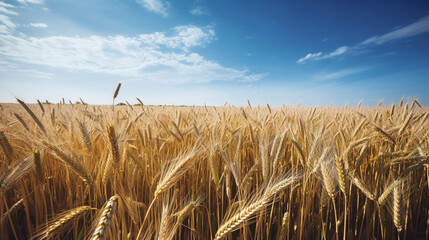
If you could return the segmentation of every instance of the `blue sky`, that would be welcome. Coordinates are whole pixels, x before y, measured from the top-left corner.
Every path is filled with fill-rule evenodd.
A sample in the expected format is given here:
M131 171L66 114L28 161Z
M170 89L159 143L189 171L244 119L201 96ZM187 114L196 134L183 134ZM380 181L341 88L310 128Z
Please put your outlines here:
M429 105L429 1L297 1L185 0L181 1L155 0L54 0L0 0L0 102L16 102L15 97L31 103L37 99L58 102L63 98L74 102L80 99L93 104L109 104L118 81L123 84L117 100L135 103L138 96L146 104L223 105L226 101L235 105L245 105L248 99L254 104L278 106L282 104L323 105L356 105L360 100L365 105L374 105L383 99L385 104L397 102L403 97L416 100Z

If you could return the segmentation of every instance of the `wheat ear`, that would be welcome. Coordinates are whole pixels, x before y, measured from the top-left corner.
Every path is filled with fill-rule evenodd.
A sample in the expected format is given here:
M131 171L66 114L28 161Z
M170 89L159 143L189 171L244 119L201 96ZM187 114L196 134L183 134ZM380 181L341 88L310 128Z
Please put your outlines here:
M375 196L374 195L370 190L360 179L355 176L352 177L352 181L356 187L362 191L365 195L367 197L371 200L375 200Z
M288 215L289 215L288 212L285 212L282 219L282 223L280 235L279 239L282 240L284 240L286 238L286 234L289 234L287 233Z
M22 100L18 99L17 100L20 104L27 112L33 119L41 130L46 133L46 129L45 128L38 118L34 113Z
M3 151L5 155L7 160L8 159L10 162L12 159L13 153L13 149L8 139L2 130L1 132L0 130L0 145L3 150Z
M218 184L219 182L219 175L218 164L216 156L216 147L213 147L213 149L210 149L210 154L208 159L208 163L209 167L212 177L213 180L215 184Z
M392 117L394 113L395 109L395 104L392 104L391 106L390 113L391 118Z
M42 166L40 152L37 150L35 150L33 156L34 154L34 162L37 178L38 176L39 181L43 182L43 168Z
M108 137L111 149L113 160L115 164L118 164L120 161L120 156L118 144L117 137L115 132L115 128L111 125L106 126L106 130Z
M279 162L284 149L284 144L286 137L286 132L285 130L281 136L279 144L277 148L276 154L274 159L273 162L273 173L276 173L277 171Z
M156 198L163 192L173 186L178 179L189 169L192 167L195 161L191 161L194 159L195 154L193 153L192 153L188 155L187 156L178 158L174 162L178 164L171 164L168 168L165 174L159 182L156 188L155 193L155 198Z
M15 113L14 114L14 115L23 126L28 132L29 130L29 128L27 124L26 123L19 114Z
M114 100L118 95L121 85L121 83L118 83L117 88L115 90L113 97Z
M43 141L43 142L47 147L50 150L57 156L59 160L67 165L74 172L79 175L84 182L92 186L93 180L92 176L86 167L81 162L74 159L62 150L60 149L56 146L48 142Z
M197 153L197 147L199 144L200 138L195 145L194 149L187 155L183 157L179 157L172 161L166 169L162 175L162 177L157 185L155 192L155 199L163 192L167 190L173 186L183 175L185 173L194 165L195 161L195 157Z
M321 171L323 180L323 184L328 193L328 194L331 198L335 198L335 195L337 191L338 181L337 182L337 177L331 166L328 165L332 165L328 163L330 162L325 162L321 164Z
M389 186L385 188L382 194L378 197L377 202L380 206L384 206L389 198L390 194L394 191L395 183L396 182L392 182Z
M82 122L77 119L75 120L77 120L83 141L84 142L87 149L91 149L92 148L92 144L90 135L86 127L83 122Z
M3 173L0 177L0 195L10 187L14 184L25 175L33 168L34 164L32 157L27 157L12 167L3 172Z
M111 154L110 153L107 159L105 164L103 173L102 177L102 181L105 185L107 182L109 177L112 170L113 165L112 160Z
M268 206L269 200L265 198L261 198L261 199L249 205L235 215L222 225L220 227L217 232L215 236L215 239L221 239L225 237L228 233L233 231L239 226L257 213L265 207Z
M234 231L246 221L250 219L260 212L268 206L273 203L273 199L276 194L288 187L299 179L297 174L291 174L269 184L262 193L258 193L247 201L247 204L243 205L242 209L234 214L219 227L215 237L218 240L223 238L229 233Z
M45 110L41 102L39 101L41 100L37 100L39 106L44 116L45 113Z
M54 220L46 229L38 234L34 235L32 239L47 239L51 238L57 234L54 232L58 232L61 228L69 223L71 223L71 220L75 220L75 219L89 211L92 208L89 206L81 206L68 211L60 215L63 216L58 219L59 220Z
M347 212L348 214L347 207L347 200L348 196L346 191L347 189L347 182L346 175L347 177L347 172L344 166L343 158L335 157L336 165L338 180L340 188L344 195L344 226L343 239L346 239L347 229Z
M406 193L408 189L407 188L406 181L403 179L401 179L396 181L393 191L393 218L394 224L400 233L403 229L405 224L406 202Z
M261 159L262 171L263 179L268 179L270 171L270 160L268 154L268 144L265 143L261 141L260 144L260 155Z
M346 193L347 184L346 179L347 173L345 169L343 159L338 157L335 158L336 163L336 167L338 179L339 185L341 190L345 195Z
M100 217L98 221L95 229L91 237L89 238L92 240L99 240L103 239L106 235L106 231L107 231L116 211L116 210L118 203L119 196L117 195L113 195L109 200L104 208Z
M403 124L402 125L398 133L398 136L402 135L402 134L406 128L409 124L411 119L412 119L413 115L412 112L410 112L407 117Z
M375 126L373 126L376 131L380 133L386 137L395 144L396 144L396 142L394 138L390 135L387 133L382 129L381 128L374 125Z

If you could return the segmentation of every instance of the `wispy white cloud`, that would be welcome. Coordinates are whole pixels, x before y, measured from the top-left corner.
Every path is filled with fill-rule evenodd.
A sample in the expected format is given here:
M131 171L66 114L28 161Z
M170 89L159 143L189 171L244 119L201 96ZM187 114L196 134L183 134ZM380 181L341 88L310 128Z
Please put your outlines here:
M357 74L365 72L373 68L371 67L359 67L355 68L348 68L340 70L338 70L330 72L324 72L320 73L315 76L315 80L321 81L325 81L343 78L348 76Z
M0 15L0 34L7 34L13 32L17 26L12 22L8 16L1 14Z
M5 13L3 14L13 15L17 15L17 12L14 11L7 8L15 8L15 6L13 6L13 5L2 2L0 2L0 12Z
M13 8L16 6L13 6L13 5L2 2L0 2L0 6L2 7L6 7Z
M241 82L255 82L260 80L266 76L266 74L252 74L244 76L238 81Z
M380 45L389 42L397 40L416 36L429 31L429 16L425 16L416 22L388 33L381 36L375 36L370 38L366 40L361 43L362 45L373 44Z
M47 24L43 23L30 23L30 26L38 28L46 28L49 26Z
M209 14L208 10L200 6L196 7L190 11L190 13L197 16L208 15L209 15Z
M319 60L331 58L342 55L348 52L351 48L347 46L341 46L332 52L327 54L323 54L322 52L314 53L310 53L305 56L305 57L298 59L297 63L304 63L308 61L317 60Z
M169 2L161 0L136 0L136 2L148 10L162 15L165 16L167 16L168 15L167 10L170 4Z
M12 22L9 16L4 15L4 14L13 15L17 15L17 13L16 12L9 9L7 8L16 8L13 5L2 2L0 2L0 34L7 34L13 32L17 26L17 25Z
M30 3L33 4L43 4L44 2L44 0L18 0L19 3L24 4Z
M65 36L32 37L21 34L5 34L0 37L0 58L21 63L46 66L56 69L112 74L125 77L129 79L142 80L166 83L201 82L220 81L256 81L261 79L264 75L252 74L247 69L237 69L225 67L214 61L208 60L197 53L189 51L194 47L200 47L211 42L215 37L215 32L210 26L200 27L189 25L175 27L171 33L158 32L130 37L120 35L112 36L69 37Z
M9 9L7 8L16 8L13 5L2 2L0 2L0 34L7 34L13 32L17 26L17 25L12 22L9 16L4 15L4 14L13 15L17 15L17 13L16 12Z
M348 51L349 49L349 47L347 46L342 46L338 48L334 51L322 57L325 58L329 58L337 56L342 55Z
M403 27L380 36L374 36L369 38L364 41L353 46L352 47L344 46L338 48L334 51L330 53L323 54L322 52L314 53L309 53L304 57L298 59L297 63L305 63L309 61L319 60L332 58L338 56L343 55L349 52L362 50L371 46L376 45L381 45L385 43L417 36L424 33L429 32L429 16L426 16L413 23Z
M142 43L146 46L154 49L158 49L162 47L166 47L176 49L180 49L186 51L188 51L189 48L199 46L204 46L212 41L215 37L215 31L209 26L201 28L191 25L185 26L178 26L174 28L174 35L168 36L162 32L157 32L149 34L142 34L137 37L138 41Z
M24 75L28 77L29 76L37 78L50 79L54 77L55 75L55 74L47 72L45 72L33 69L25 69L17 68L11 69L10 66L2 66L1 62L0 64L0 73L5 72L9 73L10 74L16 75L20 74Z
M301 58L296 62L298 63L303 63L309 60L313 60L318 59L322 56L322 52L317 52L319 53L308 53L305 57Z

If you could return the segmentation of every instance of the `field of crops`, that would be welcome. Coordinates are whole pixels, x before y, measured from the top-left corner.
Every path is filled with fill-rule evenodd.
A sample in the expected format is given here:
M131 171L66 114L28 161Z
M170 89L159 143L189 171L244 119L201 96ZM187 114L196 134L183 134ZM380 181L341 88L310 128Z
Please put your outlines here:
M20 101L15 104L0 104L0 239L284 239L429 239L429 109L416 102L374 107L355 106L351 107L282 107L258 106L188 107L131 105L121 106L95 106L80 104L26 104Z

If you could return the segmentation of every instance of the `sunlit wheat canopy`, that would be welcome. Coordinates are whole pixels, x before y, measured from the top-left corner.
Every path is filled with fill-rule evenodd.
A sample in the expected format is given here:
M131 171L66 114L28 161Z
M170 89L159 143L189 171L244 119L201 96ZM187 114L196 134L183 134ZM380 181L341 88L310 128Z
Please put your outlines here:
M429 239L429 1L329 1L131 0L59 0L0 0L0 239L55 239L220 240L383 239Z

